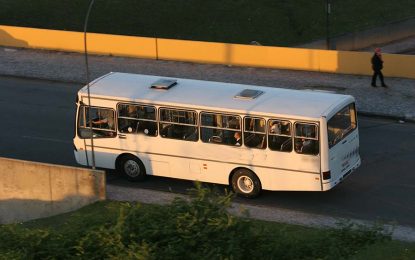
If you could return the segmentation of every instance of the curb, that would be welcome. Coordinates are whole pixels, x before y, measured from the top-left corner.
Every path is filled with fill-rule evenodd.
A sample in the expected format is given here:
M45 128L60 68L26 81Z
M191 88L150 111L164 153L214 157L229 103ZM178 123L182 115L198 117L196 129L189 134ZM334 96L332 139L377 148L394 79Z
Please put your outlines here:
M403 116L397 116L388 114L376 113L363 111L359 111L357 112L358 116L362 116L374 118L385 119L399 121L400 123L404 123L408 122L411 123L415 123L415 118L410 118Z
M0 73L0 77L6 77L23 79L32 80L40 80L52 82L60 83L79 84L84 86L87 83L76 81L67 80L61 79L53 79L45 77L32 76L13 74L8 74Z

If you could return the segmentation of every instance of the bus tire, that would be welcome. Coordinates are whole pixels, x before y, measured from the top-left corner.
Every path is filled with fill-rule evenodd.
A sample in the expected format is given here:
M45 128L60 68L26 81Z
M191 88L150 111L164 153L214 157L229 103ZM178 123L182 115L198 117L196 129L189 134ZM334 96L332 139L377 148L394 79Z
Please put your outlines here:
M239 169L233 174L232 178L231 183L233 191L239 196L249 198L254 198L258 196L261 192L262 188L261 183L259 179L256 175L256 174L251 171L247 169Z
M137 181L143 181L146 176L146 172L145 167L141 160L136 157L137 156L130 155L126 155L121 158L119 162L117 171L123 175L130 181L136 182Z

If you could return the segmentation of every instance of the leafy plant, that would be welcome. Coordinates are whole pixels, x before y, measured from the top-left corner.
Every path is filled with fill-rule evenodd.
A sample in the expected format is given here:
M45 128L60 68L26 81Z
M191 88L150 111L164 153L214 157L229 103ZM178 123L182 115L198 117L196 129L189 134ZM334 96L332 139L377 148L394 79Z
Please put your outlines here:
M237 217L231 214L229 210L232 206L233 194L227 193L220 195L215 191L196 183L195 188L190 191L188 199L178 198L168 205L163 206L134 203L98 203L89 207L90 211L83 209L77 212L54 218L62 224L53 228L49 225L28 228L20 224L0 226L0 259L175 259L335 259L345 259L358 254L361 250L367 255L369 246L389 243L390 233L385 234L381 225L377 224L369 227L348 222L339 223L339 227L335 229L321 230L269 222L260 221ZM401 254L406 257L414 252L409 249ZM409 247L405 245L405 250Z

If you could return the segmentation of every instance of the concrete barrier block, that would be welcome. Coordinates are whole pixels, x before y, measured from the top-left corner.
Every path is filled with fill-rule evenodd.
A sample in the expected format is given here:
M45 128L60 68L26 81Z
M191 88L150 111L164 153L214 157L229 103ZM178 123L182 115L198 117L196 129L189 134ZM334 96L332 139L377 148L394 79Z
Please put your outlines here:
M0 223L8 223L21 221L50 216L67 212L72 211L96 201L105 199L105 173L101 171L87 169L17 160L12 159L0 158Z

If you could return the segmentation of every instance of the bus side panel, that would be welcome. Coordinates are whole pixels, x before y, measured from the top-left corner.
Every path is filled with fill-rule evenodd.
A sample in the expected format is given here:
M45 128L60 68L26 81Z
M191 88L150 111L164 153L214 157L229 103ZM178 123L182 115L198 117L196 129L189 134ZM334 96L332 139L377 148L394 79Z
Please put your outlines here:
M229 181L229 175L235 168L245 168L254 172L260 180L264 190L285 190L308 191L321 191L321 187L320 172L311 173L313 172L306 172L287 170L275 168L245 165L241 164L228 163L209 161L201 161L201 173L195 180L203 181L204 182L217 183L227 185ZM188 177L197 175L190 174ZM312 164L318 164L318 162ZM182 179L188 179L187 177ZM316 160L319 161L318 157Z
M94 151L95 163L96 167L98 167L108 169L115 169L115 161L119 154L119 152L111 149L107 149L99 147L94 147ZM91 164L92 153L91 148L92 147L88 146L88 156L90 164Z
M143 162L146 161L144 164L146 168L146 173L149 175L159 176L166 177L171 177L172 167L175 165L171 163L171 161L168 156L158 155L144 154L141 153L137 155Z
M198 180L205 182L216 183L226 185L230 184L229 183L229 178L230 174L233 170L239 166L239 165L227 163L214 162L210 161L201 161L202 163L201 173L198 178Z
M174 158L173 161L171 156L163 155L150 155L150 159L148 159L148 164L144 163L146 167L147 174L150 175L166 177L171 177L177 179L189 180L222 184L227 185L228 183L228 179L229 173L237 166L234 164L230 164L211 161L205 161L196 159L184 158ZM138 157L143 161L143 155Z
M83 150L74 150L74 155L77 163L84 166L90 166L87 160L86 156L86 152L82 149Z
M277 191L320 191L321 187L320 174L315 174L311 173L290 171L286 170L272 169L259 169L254 168L257 174L260 179L264 190Z
M263 171L267 176L263 178L268 181L262 183L263 188L269 190L308 190L319 191L321 190L320 169L320 155L311 155L299 154L294 151L288 152L273 151L267 150L266 164L264 164L269 167L264 169L264 168L254 171L261 176Z

